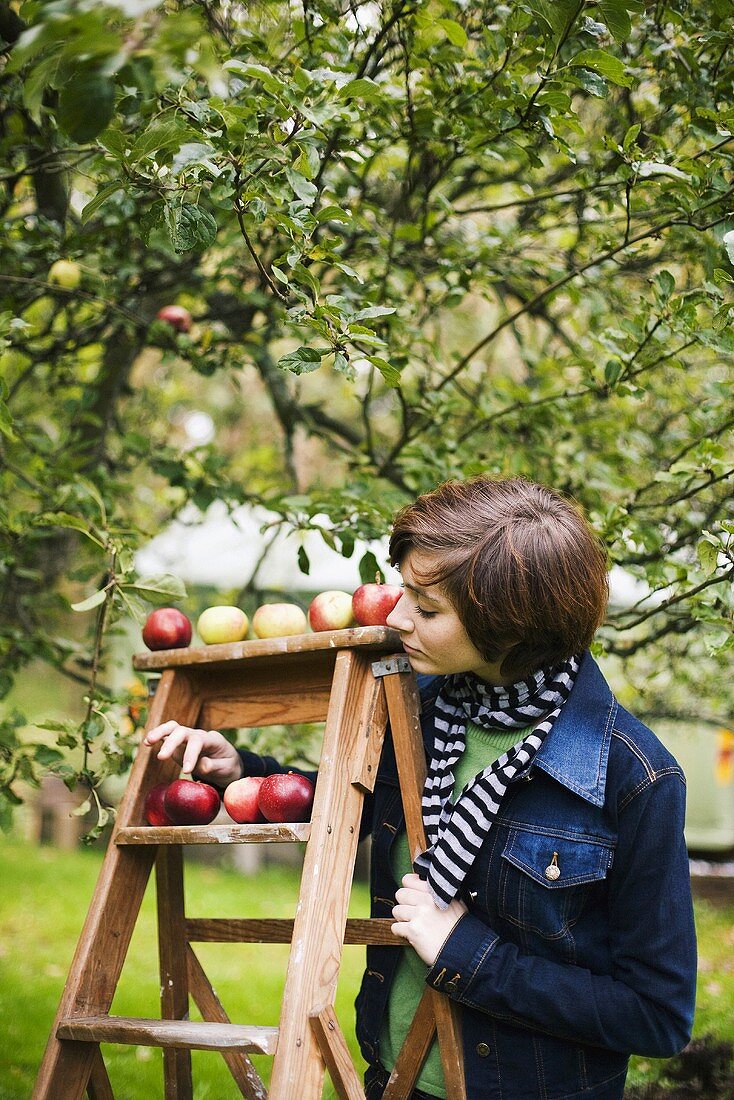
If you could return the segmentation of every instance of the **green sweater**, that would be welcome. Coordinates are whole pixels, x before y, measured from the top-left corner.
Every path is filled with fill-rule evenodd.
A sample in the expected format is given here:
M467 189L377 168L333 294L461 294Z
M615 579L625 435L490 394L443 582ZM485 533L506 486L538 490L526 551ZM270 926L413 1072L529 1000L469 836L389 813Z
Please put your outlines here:
M387 1070L392 1070L425 987L425 979L429 968L409 945L403 951L390 994L387 1013L380 1034L380 1060ZM525 732L521 730L506 731L502 729L489 732L469 722L466 733L466 747L454 770L454 798L459 794L467 782L520 740ZM416 1084L417 1088L435 1097L446 1098L446 1092L438 1044L434 1039ZM406 833L402 831L396 839L391 856L393 872L398 883L412 868Z

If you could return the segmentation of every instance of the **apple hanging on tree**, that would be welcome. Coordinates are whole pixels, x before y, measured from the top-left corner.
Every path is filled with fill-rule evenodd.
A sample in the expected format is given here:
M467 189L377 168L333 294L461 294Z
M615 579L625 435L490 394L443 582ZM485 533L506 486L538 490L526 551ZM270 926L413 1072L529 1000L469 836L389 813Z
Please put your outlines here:
M148 648L155 651L189 646L192 636L192 628L191 623L187 616L177 609L170 607L165 607L157 609L149 614L143 627L142 634L143 641Z
M82 272L79 264L74 261L65 259L59 259L52 264L48 274L48 282L66 289L75 289L79 286L82 276Z
M157 320L167 323L178 333L188 333L191 327L192 322L192 318L189 310L182 306L174 304L170 304L161 308L156 315Z

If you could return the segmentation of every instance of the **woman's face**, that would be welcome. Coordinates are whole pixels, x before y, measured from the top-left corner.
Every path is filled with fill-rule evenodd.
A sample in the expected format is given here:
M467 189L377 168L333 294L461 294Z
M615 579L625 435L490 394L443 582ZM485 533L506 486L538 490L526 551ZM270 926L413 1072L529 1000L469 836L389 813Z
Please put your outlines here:
M403 595L387 619L387 625L400 633L402 643L415 672L444 675L463 672L472 672L485 682L497 686L504 682L500 672L501 659L495 663L487 663L471 641L453 606L439 585L421 585L416 578L430 572L431 559L413 551L407 554L402 563Z

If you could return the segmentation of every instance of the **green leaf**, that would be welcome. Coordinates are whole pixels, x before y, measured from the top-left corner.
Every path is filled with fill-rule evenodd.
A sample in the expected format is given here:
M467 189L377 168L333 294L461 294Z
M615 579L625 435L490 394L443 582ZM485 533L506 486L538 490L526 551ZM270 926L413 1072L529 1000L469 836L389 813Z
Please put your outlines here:
M605 366L604 375L605 381L608 386L614 387L618 381L622 373L623 365L620 360L616 359L608 360Z
M70 604L73 611L82 613L94 609L103 603L106 598L108 589L103 588L81 602Z
M379 564L373 552L368 550L363 555L359 563L359 572L362 583L374 583L376 575L381 572Z
M61 89L58 108L58 120L61 128L73 141L86 142L93 139L106 128L113 115L115 99L115 86L113 80L96 70L89 70L76 75Z
M634 124L628 128L628 129L623 140L622 147L624 152L628 152L633 143L635 142L641 130L641 124Z
M301 200L310 204L314 201L318 194L318 188L301 174L290 167L286 167L286 176L294 192Z
M632 77L628 75L622 61L605 51L597 49L588 49L580 52L571 59L569 64L574 67L590 69L598 73L616 85L629 87L633 84Z
M357 321L388 316L396 313L395 307L387 307L376 305L361 310L354 315L353 321Z
M104 548L104 542L90 530L89 524L81 518L68 513L59 511L43 513L36 517L35 522L37 526L50 526L76 530L84 535L97 545Z
M16 441L18 437L13 428L13 418L6 403L0 400L0 432L11 441Z
M155 125L144 131L134 143L130 151L128 162L132 165L149 156L163 152L167 153L173 150L178 150L186 138L186 132L180 125L172 123Z
M128 592L133 592L150 602L158 602L162 599L182 600L186 598L187 592L184 582L177 576L170 574L162 574L141 579L132 583L125 583L119 586Z
M388 386L395 388L399 386L400 382L400 372L397 368L382 357L374 356L369 356L368 361L377 368Z
M576 80L581 87L590 94L598 98L605 98L608 94L608 86L605 80L597 73L589 69L579 68L573 72Z
M312 372L319 367L323 356L329 353L329 349L320 350L307 346L302 346L278 359L277 366L281 369L299 375Z
M352 215L336 205L330 205L319 211L316 215L316 219L320 223L331 221L347 224L352 221Z
M464 48L468 45L468 37L464 28L457 22L451 19L445 18L438 20L438 24L444 31L451 44Z
M734 231L730 231L723 235L722 240L730 263L734 264Z
M599 14L613 36L618 41L622 41L629 37L632 28L630 19L624 3L619 0L601 0L599 7Z
M310 571L310 561L307 553L304 547L300 546L297 553L297 559L299 568L304 575L309 575Z
M171 242L176 252L183 253L197 248L207 248L214 242L217 232L217 224L212 215L194 203L176 203L166 203L164 215Z
M530 0L529 6L532 11L544 21L553 32L553 36L556 41L564 37L573 20L580 13L580 6L577 0Z
M675 278L668 270L661 270L655 277L655 283L659 290L661 300L665 302L669 300L675 289Z
M115 181L102 188L84 207L81 214L81 218L82 224L86 224L91 217L104 203L110 196L125 187L124 181Z
M707 576L711 576L716 571L718 564L719 547L713 544L707 539L703 538L698 544L697 549L697 555L702 568L704 572Z
M350 81L339 89L339 97L344 99L357 98L371 100L379 98L380 94L380 87L370 78L362 77Z

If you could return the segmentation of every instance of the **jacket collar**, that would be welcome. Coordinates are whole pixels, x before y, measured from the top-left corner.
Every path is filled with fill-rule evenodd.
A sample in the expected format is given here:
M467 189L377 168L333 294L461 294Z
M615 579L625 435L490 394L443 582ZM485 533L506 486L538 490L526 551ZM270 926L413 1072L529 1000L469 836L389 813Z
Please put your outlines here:
M573 689L550 733L534 757L531 767L539 767L563 785L593 805L601 807L604 802L607 767L612 731L618 705L596 662L587 650L583 656Z

